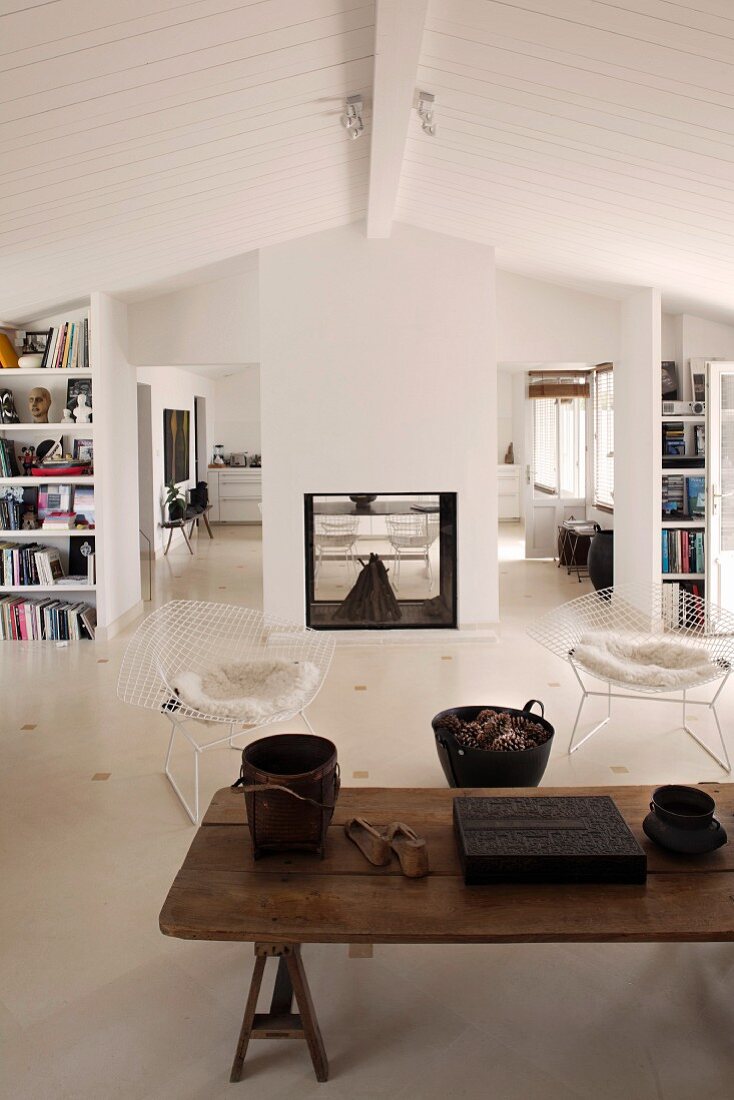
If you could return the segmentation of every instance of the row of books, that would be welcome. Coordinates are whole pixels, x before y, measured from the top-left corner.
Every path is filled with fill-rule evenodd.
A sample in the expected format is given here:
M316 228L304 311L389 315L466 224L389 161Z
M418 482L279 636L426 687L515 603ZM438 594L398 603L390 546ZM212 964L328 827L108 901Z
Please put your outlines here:
M689 531L681 529L662 530L662 573L705 573L704 531Z
M685 455L686 451L685 440L684 423L662 423L662 449L663 455Z
M49 328L44 357L40 367L50 369L89 369L89 342L88 319L76 322L66 322L58 326Z
M686 518L703 518L705 514L705 504L706 484L704 476L688 476L669 475L662 478L662 507L663 519Z
M4 438L0 438L0 476L5 478L21 476L15 454L15 450L12 441Z
M85 556L83 548L74 547L72 552L81 554L78 561L79 571L66 577L58 549L34 542L23 544L2 541L0 545L0 586L24 586L61 584L81 586L94 583L94 572L95 568L93 547L89 545Z
M96 609L88 604L77 602L67 602L53 599L33 600L8 596L0 600L0 640L78 640L94 638L96 626Z
M670 581L663 584L662 589L662 609L664 620L670 627L693 626L704 625L704 606L702 602L705 596L705 587L703 581Z

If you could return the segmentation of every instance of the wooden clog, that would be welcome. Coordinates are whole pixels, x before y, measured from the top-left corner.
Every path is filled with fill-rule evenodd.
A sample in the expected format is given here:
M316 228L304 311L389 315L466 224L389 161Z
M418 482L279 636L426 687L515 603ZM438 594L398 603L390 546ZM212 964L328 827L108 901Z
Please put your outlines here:
M377 866L387 865L391 859L391 848L384 834L364 819L358 816L347 821L344 826L347 837L354 842L370 863Z
M423 877L429 873L429 866L427 849L425 839L421 838L408 826L400 822L392 822L387 829L387 841L398 857L403 875L407 877L416 878Z

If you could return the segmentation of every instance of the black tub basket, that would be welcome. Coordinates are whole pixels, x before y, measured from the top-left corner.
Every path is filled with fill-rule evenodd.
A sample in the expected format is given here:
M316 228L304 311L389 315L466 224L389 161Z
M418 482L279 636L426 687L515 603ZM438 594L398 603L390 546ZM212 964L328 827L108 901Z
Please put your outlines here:
M438 755L449 786L453 788L480 787L535 787L540 783L550 756L555 729L544 717L544 705L537 700L529 700L521 710L497 706L472 706L451 708L438 713L432 721ZM443 724L447 716L454 715L463 721L472 721L484 710L515 716L529 716L549 734L548 740L540 746L519 751L505 751L465 748L458 745L452 732ZM541 715L529 714L536 703L540 707Z

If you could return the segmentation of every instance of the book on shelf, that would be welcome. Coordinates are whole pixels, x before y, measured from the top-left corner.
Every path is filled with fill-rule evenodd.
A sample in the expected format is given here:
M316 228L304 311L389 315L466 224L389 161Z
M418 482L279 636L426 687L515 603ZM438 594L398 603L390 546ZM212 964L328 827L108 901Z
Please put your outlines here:
M661 560L661 573L666 574L705 573L705 547L704 532L700 530L667 529L662 531Z
M706 509L706 486L705 477L699 476L690 476L686 478L687 504L688 515L693 518L696 517L704 517Z
M0 640L77 640L94 638L96 626L96 608L84 603L50 599L28 599L23 597L7 596L0 600Z
M95 541L93 536L70 540L68 566L69 573L78 576L83 576L89 584L96 583L95 570Z
M23 529L23 521L26 514L33 518L34 524L37 519L37 490L33 487L8 486L0 488L0 530L7 531L17 531Z
M677 423L663 423L662 428L662 449L663 455L684 455L686 452L684 424L675 422Z
M662 610L664 621L672 627L705 625L705 610L703 602L705 595L705 584L701 579L692 581L667 581L662 584Z
M14 442L10 439L0 438L0 476L7 478L20 476L20 472L16 458Z
M71 513L74 493L74 488L71 484L56 482L40 485L38 491L38 518L43 521L51 513Z
M64 322L50 329L43 361L42 368L51 369L89 369L89 328L88 319L78 321L70 321Z
M88 485L75 486L73 497L73 510L76 517L81 517L86 523L88 527L94 528L96 523L95 512L95 503L94 486Z

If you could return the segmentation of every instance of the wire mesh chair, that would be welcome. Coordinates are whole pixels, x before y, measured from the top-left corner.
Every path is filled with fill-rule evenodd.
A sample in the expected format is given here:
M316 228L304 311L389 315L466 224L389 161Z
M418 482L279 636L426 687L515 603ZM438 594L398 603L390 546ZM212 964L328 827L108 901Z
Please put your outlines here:
M546 648L570 664L582 693L569 745L569 754L574 752L611 719L611 698L630 698L682 704L682 728L728 773L731 767L717 711L716 704L734 666L734 616L720 607L675 585L662 583L655 585L629 584L600 590L575 599L548 613L530 627L528 634ZM620 637L633 648L663 637L699 652L704 651L707 658L685 682L685 675L673 687L645 684L623 676L612 678L584 666L576 652L582 639L589 634ZM697 736L687 723L687 706L705 706L713 713L723 756L718 755ZM574 742L587 698L595 696L607 698L607 716L579 740ZM720 681L710 701L687 699L688 690ZM580 673L607 683L607 691L592 691L585 684ZM682 698L675 697L676 692L682 692ZM673 697L662 693L672 691Z
M425 514L415 514L405 515L399 514L385 516L388 539L395 553L396 563L394 577L394 589L399 590L401 567L401 558L417 550L421 552L429 582L429 588L433 587L433 574L430 551L439 534L439 517Z
M320 691L332 660L335 644L332 636L257 611L232 605L193 601L172 601L148 616L130 641L123 658L118 681L118 698L133 706L159 711L167 717L172 727L163 770L192 821L199 821L199 754L226 742L235 749L234 737L300 715L310 732L314 732L304 712ZM280 659L313 664L319 674L294 709L275 711L257 724L229 716L210 714L189 705L178 695L173 685L177 677L184 672L203 674L233 660L244 662ZM194 806L189 805L171 773L170 762L176 733L181 733L194 749ZM193 734L191 726L195 721L228 728L226 735L201 743Z
M357 563L354 549L358 538L359 517L348 515L336 515L332 516L318 515L314 534L315 564L315 572L317 575L325 558L343 559L347 568L351 567L357 573Z

